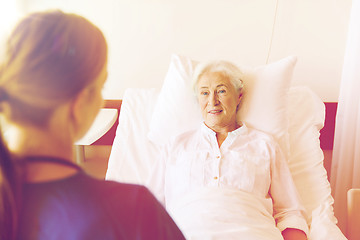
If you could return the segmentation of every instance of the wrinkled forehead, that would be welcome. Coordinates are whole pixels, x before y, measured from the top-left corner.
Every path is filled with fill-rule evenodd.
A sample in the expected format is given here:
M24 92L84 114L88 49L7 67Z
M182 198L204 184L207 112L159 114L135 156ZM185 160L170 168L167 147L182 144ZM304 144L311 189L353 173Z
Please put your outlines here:
M198 88L215 88L218 86L234 87L231 82L228 76L220 72L206 72L199 77L197 85Z

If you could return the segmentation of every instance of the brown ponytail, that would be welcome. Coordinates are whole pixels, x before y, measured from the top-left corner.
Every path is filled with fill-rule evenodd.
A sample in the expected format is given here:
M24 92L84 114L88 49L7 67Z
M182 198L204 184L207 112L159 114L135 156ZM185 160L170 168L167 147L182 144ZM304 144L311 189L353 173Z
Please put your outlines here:
M20 183L16 168L4 143L0 135L0 239L9 239L7 240L15 239L18 219L18 211L20 207Z

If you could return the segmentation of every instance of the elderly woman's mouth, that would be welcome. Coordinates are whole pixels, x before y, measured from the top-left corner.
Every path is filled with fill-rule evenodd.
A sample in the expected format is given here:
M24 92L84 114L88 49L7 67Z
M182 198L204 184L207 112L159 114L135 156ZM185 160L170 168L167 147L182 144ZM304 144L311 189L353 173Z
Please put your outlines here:
M222 112L224 110L211 110L207 112L210 114L217 114Z

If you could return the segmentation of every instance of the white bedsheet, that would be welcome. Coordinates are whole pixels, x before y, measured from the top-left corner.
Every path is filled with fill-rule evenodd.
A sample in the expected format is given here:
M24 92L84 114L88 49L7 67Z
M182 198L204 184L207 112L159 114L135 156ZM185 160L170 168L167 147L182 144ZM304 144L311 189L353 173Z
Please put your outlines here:
M271 199L261 198L255 195L239 190L234 189L212 188L204 188L189 194L185 195L174 204L167 206L167 209L187 238L192 240L196 239L203 240L227 239L228 240L235 239L258 240L283 240L282 236L272 216L272 203Z

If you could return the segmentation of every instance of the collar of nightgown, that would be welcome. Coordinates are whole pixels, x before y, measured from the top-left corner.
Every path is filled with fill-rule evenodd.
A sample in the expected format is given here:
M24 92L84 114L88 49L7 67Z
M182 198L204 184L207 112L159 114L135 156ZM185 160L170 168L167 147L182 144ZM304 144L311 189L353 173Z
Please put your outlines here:
M238 135L243 135L247 133L248 131L248 129L245 123L241 122L240 123L241 126L233 131L229 132L228 131L228 135L224 143L226 142L230 145ZM215 138L216 140L216 132L211 129L203 122L201 125L201 132L206 136L213 139Z

